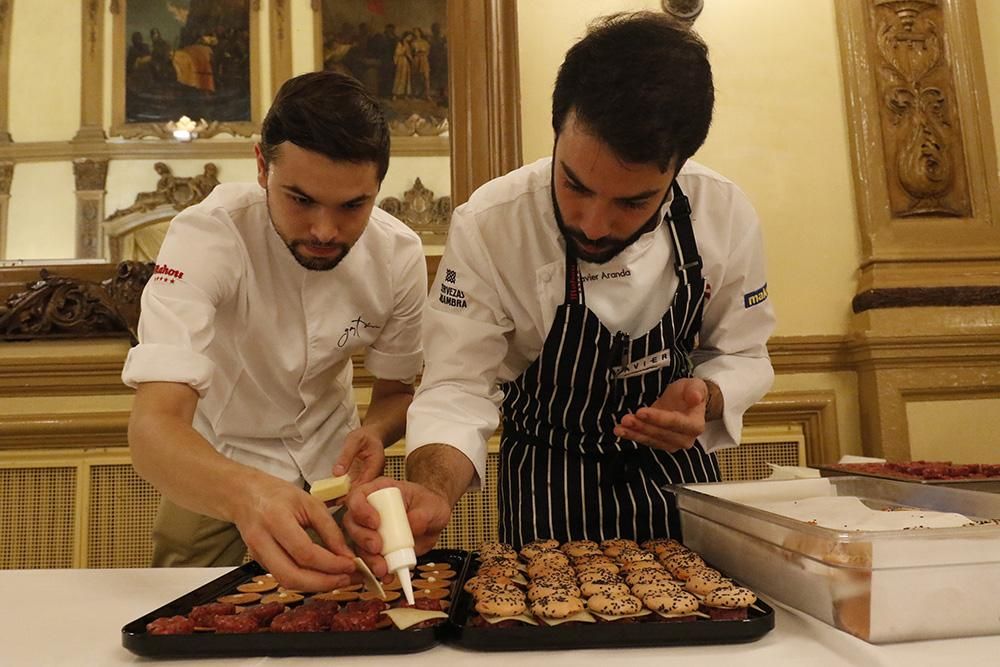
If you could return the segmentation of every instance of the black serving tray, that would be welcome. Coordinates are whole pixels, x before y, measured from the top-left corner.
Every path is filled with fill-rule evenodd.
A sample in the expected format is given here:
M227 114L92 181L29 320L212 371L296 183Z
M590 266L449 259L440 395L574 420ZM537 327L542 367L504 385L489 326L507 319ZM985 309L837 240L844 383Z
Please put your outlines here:
M146 630L147 623L164 616L185 615L195 606L215 601L217 597L236 592L235 587L267 572L256 562L250 562L229 572L125 625L121 630L123 646L137 655L169 658L186 657L359 655L414 653L428 649L440 642L450 629L447 621L431 628L400 630L393 628L371 631L336 632L271 633L267 631L242 634L216 634L209 632L196 632L190 635L151 635ZM467 552L459 550L436 549L418 558L418 565L430 562L447 562L457 574L456 583L467 566ZM461 585L453 587L451 599L455 600Z
M713 620L700 618L684 622L592 623L506 627L469 627L466 622L475 615L473 597L463 590L464 582L478 571L478 559L473 552L461 577L462 583L451 606L449 617L452 628L448 643L479 651L553 650L596 648L621 648L742 643L756 641L774 628L774 610L760 599L748 611L747 620Z

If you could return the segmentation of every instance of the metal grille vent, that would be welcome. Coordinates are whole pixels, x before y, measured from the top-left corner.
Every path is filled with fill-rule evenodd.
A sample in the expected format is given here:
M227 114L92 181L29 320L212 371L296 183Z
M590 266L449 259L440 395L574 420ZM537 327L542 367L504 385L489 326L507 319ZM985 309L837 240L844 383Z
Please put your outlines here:
M91 495L89 513L88 550L87 567L96 568L131 567L147 567L151 561L152 554L151 532L159 501L160 495L153 486L138 476L130 464L95 465L90 468Z
M744 442L738 447L717 451L723 481L757 480L769 477L772 472L767 463L786 466L797 466L804 465L804 457L802 453L804 445L801 440L789 440L791 441L759 442Z
M0 527L0 568L11 569L64 568L74 567L74 525L76 492L76 467L35 467L31 468L0 468Z

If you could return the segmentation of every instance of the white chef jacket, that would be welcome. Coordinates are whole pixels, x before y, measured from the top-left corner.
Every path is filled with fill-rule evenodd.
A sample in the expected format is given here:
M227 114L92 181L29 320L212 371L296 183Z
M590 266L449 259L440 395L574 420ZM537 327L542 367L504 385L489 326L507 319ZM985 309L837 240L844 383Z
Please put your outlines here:
M444 253L430 291L423 324L424 375L408 414L407 453L429 443L445 443L456 447L472 460L481 481L485 475L486 443L499 425L500 383L515 379L538 357L559 305L565 300L565 243L556 222L551 195L551 158L545 158L483 185L453 215ZM758 217L743 192L726 178L689 159L677 179L692 208L691 218L708 290L699 338L692 356L694 375L717 383L725 399L723 420L708 422L700 440L706 451L739 445L744 412L770 388L774 376L765 344L776 323L767 292L763 246ZM609 330L639 337L658 323L670 306L678 283L669 226L661 223L609 262L595 265L578 259L587 305Z
M427 291L426 265L420 237L400 221L376 207L362 235L336 269L310 272L298 263L270 223L264 190L256 184L221 184L202 202L183 211L173 219L157 259L156 270L142 294L139 343L128 355L121 378L129 386L156 381L188 383L200 395L193 426L224 456L292 482L312 481L330 476L346 435L361 424L352 393L352 354L364 352L365 366L376 378L411 382L421 369L420 322Z

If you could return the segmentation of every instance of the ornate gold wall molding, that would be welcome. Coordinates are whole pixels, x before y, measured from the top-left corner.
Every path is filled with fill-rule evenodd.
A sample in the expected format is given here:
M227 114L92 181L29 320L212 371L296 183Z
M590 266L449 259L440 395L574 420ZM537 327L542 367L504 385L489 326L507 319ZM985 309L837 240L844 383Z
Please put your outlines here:
M379 201L379 207L401 220L420 234L426 244L444 244L452 211L451 196L434 197L434 193L423 185L419 177L416 177L413 187L403 193L402 198L394 197L386 197Z
M8 162L0 161L0 259L6 258L6 245L8 216L11 184L13 179L14 163Z
M176 211L180 211L205 199L219 183L217 166L211 162L204 164L202 174L189 177L175 176L170 166L162 162L157 162L152 167L159 176L155 190L137 193L133 204L126 208L117 210L109 216L108 221L133 214L150 211L162 205L168 205Z
M807 463L813 464L836 462L841 456L837 422L836 397L832 391L814 391L810 392L789 391L768 393L744 415L744 427L750 427L766 425L797 426L801 428L805 441Z
M73 141L99 141L105 139L103 112L104 87L103 66L104 42L104 0L82 0L83 15L82 26L81 61L81 125Z
M30 342L0 343L3 347L0 363L0 398L51 396L111 395L131 392L121 382L120 376L125 356L130 348L126 337L116 339L38 340Z
M80 158L73 161L73 165L76 189L78 191L97 191L104 192L106 187L106 181L108 165L108 160L99 160L84 158Z
M996 325L996 307L967 307L962 309L920 308L869 310L855 316L851 346L851 356L858 375L859 399L863 446L866 454L901 460L911 459L906 405L912 401L974 400L1000 397L1000 329Z
M0 415L0 450L23 450L39 448L53 449L59 448L100 447L127 446L127 427L129 410L119 410L111 413L71 413L55 416L51 413L37 414Z
M270 53L271 61L271 85L272 97L276 92L282 83L292 76L292 58L291 35L292 28L291 11L289 0L271 0L269 20L271 45Z
M889 287L928 288L1000 284L1000 275L995 269L982 276L963 271L969 265L1000 261L1000 188L975 4L958 0L836 0L840 34L858 215L862 234L861 292Z
M108 161L82 158L73 161L73 166L76 185L76 258L96 258L102 256L103 244L103 234L100 224L104 216L104 202Z
M449 66L451 112L452 202L456 205L465 202L476 187L521 165L519 73L518 57L516 0L451 0L448 4Z
M11 142L12 138L9 132L9 63L13 0L0 0L0 145ZM0 257L3 257L2 251Z

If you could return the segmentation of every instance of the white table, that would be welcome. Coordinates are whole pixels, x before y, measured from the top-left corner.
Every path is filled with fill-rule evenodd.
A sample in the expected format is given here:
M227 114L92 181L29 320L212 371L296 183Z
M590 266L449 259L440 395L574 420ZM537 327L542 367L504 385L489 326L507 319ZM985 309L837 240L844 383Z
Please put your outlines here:
M0 589L4 596L0 609L0 664L4 667L109 666L146 662L159 665L338 665L401 665L416 667L439 667L470 664L481 667L543 664L547 667L579 667L626 663L631 667L676 664L692 667L817 666L847 665L864 667L942 665L968 667L1000 664L1000 636L980 637L874 646L836 630L808 616L772 603L776 610L776 628L757 642L733 645L540 652L475 653L442 645L421 653L393 656L355 656L283 658L246 658L152 661L136 656L121 646L121 626L223 574L227 568L208 569L0 570Z

